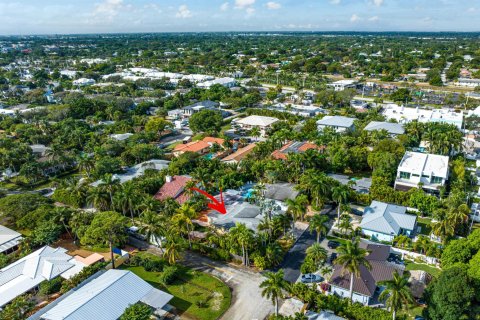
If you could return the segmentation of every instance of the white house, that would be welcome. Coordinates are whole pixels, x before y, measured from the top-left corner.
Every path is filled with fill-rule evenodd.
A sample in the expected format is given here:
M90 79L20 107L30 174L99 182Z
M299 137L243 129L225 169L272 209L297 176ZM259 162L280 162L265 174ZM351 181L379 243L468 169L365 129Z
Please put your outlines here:
M18 245L23 238L21 234L17 232L2 225L0 225L0 254L2 254L10 252L14 250Z
M480 79L461 78L459 78L458 81L454 82L455 87L456 86L465 87L469 87L474 88L478 86L480 86Z
M80 78L81 79L74 80L73 83L74 86L87 86L94 85L96 83L94 79Z
M393 241L394 237L400 235L404 235L411 236L415 229L417 216L415 215L406 214L406 207L376 201L372 201L371 205L365 208L360 226L363 233L368 236L373 240L378 241Z
M210 89L210 87L216 84L219 84L225 87L230 88L235 87L237 83L235 79L233 78L227 77L223 77L225 78L219 78L212 80L207 81L198 83L197 86L197 87L206 89Z
M407 151L403 157L398 167L396 180L395 181L395 189L403 191L418 187L421 182L422 188L427 191L438 191L440 187L444 186L449 177L449 157L438 155Z
M279 119L272 117L253 115L252 115L245 118L232 120L232 124L236 124L237 125L241 128L246 130L250 130L254 128L255 127L259 128L260 131L262 136L265 136L268 129L270 129L273 124L279 121Z
M342 116L325 116L325 117L317 121L317 125L318 131L323 131L326 127L334 129L338 133L350 131L354 131L355 127L354 124L355 118L351 118Z
M463 112L461 111L457 113L452 109L443 108L439 109L434 109L412 108L401 106L394 104L389 104L383 108L382 114L389 120L396 120L398 123L405 124L415 120L423 123L436 122L446 123L456 125L460 129L462 128L463 120Z
M68 270L78 265L74 257L67 254L64 248L54 248L46 246L24 257L0 270L0 307L5 305L17 297L35 288L44 281L48 281L60 276Z
M98 275L82 286L75 288L42 309L29 318L29 320L65 320L84 319L107 320L115 320L119 318L129 306L141 302L152 307L159 316L165 315L165 310L162 310L173 297L173 296L154 287L130 271L112 269Z
M403 134L405 131L402 125L398 123L384 122L375 121L371 121L364 129L366 131L379 131L384 130L388 132L390 136L395 136Z
M348 88L355 88L357 84L357 81L355 80L340 80L335 82L327 84L327 86L333 88L335 92L336 91L342 91Z

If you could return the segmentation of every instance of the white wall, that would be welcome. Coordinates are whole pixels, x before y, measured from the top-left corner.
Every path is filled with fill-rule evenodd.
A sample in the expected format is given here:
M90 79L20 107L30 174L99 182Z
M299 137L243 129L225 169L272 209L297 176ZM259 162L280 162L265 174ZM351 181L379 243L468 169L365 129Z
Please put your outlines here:
M341 297L349 299L350 298L350 294L349 290L346 290L342 288L335 286L332 285L330 291L331 294L336 294ZM361 303L365 305L368 305L370 297L358 294L354 292L353 295L353 301Z
M389 242L393 241L394 236L388 235L374 231L369 230L365 229L362 229L362 232L366 235L371 236L369 237L374 237L380 241L389 241Z

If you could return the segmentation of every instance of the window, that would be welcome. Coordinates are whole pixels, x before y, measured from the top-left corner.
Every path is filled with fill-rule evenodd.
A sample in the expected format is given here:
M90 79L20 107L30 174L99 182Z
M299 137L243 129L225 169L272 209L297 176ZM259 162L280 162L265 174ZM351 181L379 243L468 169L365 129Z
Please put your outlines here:
M400 172L400 178L403 179L410 179L410 173L406 172Z
M437 184L442 183L443 179L444 178L440 177L433 176L432 179L432 183L433 183Z
M413 177L420 177L420 175L416 174L412 174Z
M426 175L422 175L423 178L428 178L429 180L430 176Z

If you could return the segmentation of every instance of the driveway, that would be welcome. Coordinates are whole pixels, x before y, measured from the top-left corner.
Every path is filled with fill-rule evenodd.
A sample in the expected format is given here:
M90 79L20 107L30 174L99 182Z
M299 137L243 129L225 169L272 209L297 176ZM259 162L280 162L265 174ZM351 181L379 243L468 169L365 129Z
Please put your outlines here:
M272 302L261 296L261 291L259 287L260 283L265 279L262 275L239 267L229 265L215 261L203 256L187 251L185 255L182 263L196 270L202 271L213 275L224 281L232 290L232 302L230 307L220 319L225 320L262 320L275 311Z

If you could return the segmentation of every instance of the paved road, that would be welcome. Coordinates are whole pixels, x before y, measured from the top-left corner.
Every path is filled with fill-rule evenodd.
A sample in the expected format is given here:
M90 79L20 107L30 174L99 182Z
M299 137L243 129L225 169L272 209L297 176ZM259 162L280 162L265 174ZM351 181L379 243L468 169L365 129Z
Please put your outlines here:
M316 241L316 237L315 233L312 233L308 230L303 233L295 244L286 255L283 261L280 265L276 270L283 269L285 274L284 279L292 283L297 281L301 273L300 268L305 258L306 254L306 249L312 245Z
M273 304L268 300L262 297L259 287L260 283L265 279L262 275L239 267L235 267L211 260L203 256L191 252L187 252L184 257L183 265L184 264L194 269L209 273L223 280L232 290L232 304L225 314L220 318L223 320L263 320L270 314L274 312Z

